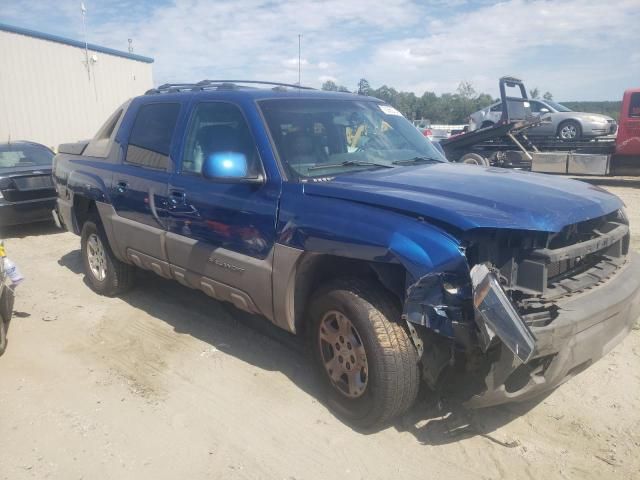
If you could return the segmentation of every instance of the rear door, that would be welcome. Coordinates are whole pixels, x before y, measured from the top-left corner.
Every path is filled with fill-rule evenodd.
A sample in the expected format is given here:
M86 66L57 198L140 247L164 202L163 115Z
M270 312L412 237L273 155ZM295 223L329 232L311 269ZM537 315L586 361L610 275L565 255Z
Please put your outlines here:
M167 260L162 243L167 221L166 206L169 177L174 169L170 153L181 109L181 103L177 101L160 101L153 103L145 103L127 112L129 128L130 134L123 142L123 159L114 170L111 192L112 204L116 212L113 223L117 241L121 250L131 254L131 250L144 253L158 259Z
M220 101L203 101L194 105L186 133L180 168L171 178L169 187L168 230L166 246L174 276L186 284L201 289L211 296L232 302L239 308L272 317L271 288L271 262L275 237L275 227L281 179L267 177L255 142L255 133L251 129L241 108L237 104ZM202 170L205 159L213 155L222 155L228 153L245 155L248 165L246 178L204 178ZM261 183L251 182L246 179L264 177Z

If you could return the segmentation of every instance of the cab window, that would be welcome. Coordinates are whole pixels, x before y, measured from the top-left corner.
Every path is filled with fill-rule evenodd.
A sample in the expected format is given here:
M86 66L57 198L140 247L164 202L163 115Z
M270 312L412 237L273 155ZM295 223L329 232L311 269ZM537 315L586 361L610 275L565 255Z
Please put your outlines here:
M638 118L640 118L640 92L636 92L631 94L629 110L629 117Z
M204 161L213 155L229 153L244 155L247 165L246 177L257 177L261 172L261 165L254 141L246 121L240 109L235 105L224 102L205 102L196 106L190 121L182 162L182 173L194 175L202 175Z

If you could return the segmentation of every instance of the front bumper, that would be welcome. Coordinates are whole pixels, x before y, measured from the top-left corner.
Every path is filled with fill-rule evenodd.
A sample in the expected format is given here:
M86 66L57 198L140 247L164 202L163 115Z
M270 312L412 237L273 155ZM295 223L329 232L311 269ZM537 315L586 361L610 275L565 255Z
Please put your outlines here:
M589 137L594 136L598 136L611 135L617 133L617 123L613 122L606 123L586 122L583 125L583 135Z
M56 202L55 198L49 198L16 202L9 202L5 200L0 200L0 226L4 227L51 220L51 211L54 207Z
M486 407L508 402L528 400L554 388L585 369L614 348L629 332L640 315L640 255L631 252L624 266L611 278L604 283L584 292L573 295L562 301L558 301L559 315L548 326L530 328L535 338L535 354L525 365L507 348L502 344L497 359L491 366L485 379L486 391L473 397L466 402L466 406L473 408Z

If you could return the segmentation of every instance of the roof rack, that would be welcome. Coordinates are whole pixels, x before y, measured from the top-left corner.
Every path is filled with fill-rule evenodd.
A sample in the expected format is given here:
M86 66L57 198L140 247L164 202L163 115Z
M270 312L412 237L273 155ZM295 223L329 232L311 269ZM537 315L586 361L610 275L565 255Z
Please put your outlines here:
M185 91L199 91L207 89L226 90L230 90L242 88L242 86L237 84L264 85L274 86L276 88L285 87L308 90L314 90L314 88L300 85L276 82L249 80L203 80L196 83L186 83L164 84L156 88L146 91L144 95L166 93L173 93Z

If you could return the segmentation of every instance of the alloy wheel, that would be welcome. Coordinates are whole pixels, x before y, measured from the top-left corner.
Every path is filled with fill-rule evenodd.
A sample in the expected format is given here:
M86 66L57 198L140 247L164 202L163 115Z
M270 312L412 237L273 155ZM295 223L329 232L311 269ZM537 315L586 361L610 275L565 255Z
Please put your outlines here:
M364 394L368 381L368 362L362 339L354 325L344 314L333 310L326 313L319 324L319 344L323 364L333 386L347 398L357 398Z
M576 126L572 124L568 124L568 125L563 126L560 131L560 137L563 139L568 140L576 138L577 134L577 130Z
M106 255L102 241L97 234L93 233L87 238L87 250L86 252L87 258L92 275L99 281L104 281L107 273L107 262Z

